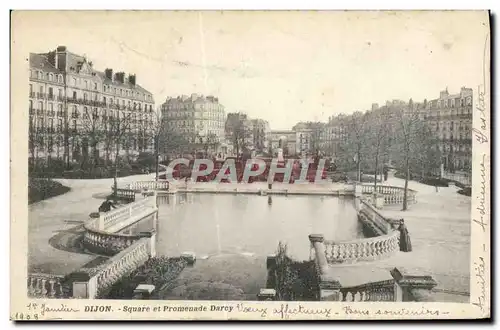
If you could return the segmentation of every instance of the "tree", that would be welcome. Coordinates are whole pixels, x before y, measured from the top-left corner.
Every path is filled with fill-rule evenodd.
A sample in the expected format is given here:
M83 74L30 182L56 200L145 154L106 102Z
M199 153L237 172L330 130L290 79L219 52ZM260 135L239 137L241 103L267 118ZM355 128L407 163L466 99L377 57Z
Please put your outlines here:
M238 160L241 151L245 151L248 146L248 142L251 137L251 132L247 124L247 118L246 114L238 113L229 113L227 119L225 129L226 133L229 137L234 149L236 150L236 156Z
M84 149L86 149L90 144L91 152L91 157L92 161L91 172L93 172L93 170L96 166L98 162L99 158L98 146L105 136L107 137L104 121L104 117L100 117L96 108L91 112L88 107L84 107L83 117L82 124L82 130ZM84 158L88 157L86 150L84 150Z
M398 106L395 110L396 117L398 125L398 133L396 138L398 142L396 145L397 147L397 154L400 155L400 163L404 169L405 173L405 179L403 205L403 211L408 210L408 182L410 179L411 171L410 171L412 162L414 161L418 153L419 143L419 139L422 135L419 131L422 127L422 122L420 119L418 106L414 105L412 99L410 99L408 104L404 106Z
M383 107L379 109L374 111L367 116L367 120L370 126L369 133L369 150L372 154L374 161L375 168L375 172L374 191L377 192L377 177L379 166L381 154L387 145L388 140L389 126L389 112L387 107Z
M114 171L113 180L114 184L113 192L116 197L117 191L117 181L119 161L119 156L122 146L126 151L129 146L129 140L132 135L131 128L132 130L132 118L130 112L121 111L114 114L111 113L105 120L103 117L103 125L105 129L106 140L110 142L113 148L114 154Z
M204 141L203 146L204 144L205 157L209 156L208 155L208 151L212 149L212 148L217 149L217 148L219 145L220 144L218 136L212 132L211 132L205 137Z
M363 154L364 154L367 147L368 136L367 129L367 119L364 113L358 111L343 119L345 122L345 136L340 145L344 160L346 163L350 163L351 156L356 164L357 172L357 180L361 182L361 165L364 158Z
M29 118L29 127L28 142L29 150L30 154L29 161L30 170L35 170L37 162L38 156L38 149L41 144L41 128L36 126L35 117L30 115Z

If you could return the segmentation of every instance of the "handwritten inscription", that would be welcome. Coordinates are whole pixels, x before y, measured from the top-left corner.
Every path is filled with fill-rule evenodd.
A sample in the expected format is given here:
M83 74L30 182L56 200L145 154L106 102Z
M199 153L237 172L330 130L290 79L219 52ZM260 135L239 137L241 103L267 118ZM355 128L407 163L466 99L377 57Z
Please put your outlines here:
M281 304L281 308L276 308L272 311L275 315L279 315L283 319L288 319L292 316L296 316L300 317L301 315L306 316L319 316L323 318L330 318L332 312L332 308L308 308L300 304L296 307L291 306L288 304Z
M485 159L486 155L483 154L479 165L480 167L480 178L481 176L479 194L477 197L479 204L476 209L479 211L479 219L473 219L473 222L480 226L485 233L487 224L484 219L487 211L486 206L486 174Z
M480 290L479 295L476 302L472 303L477 306L484 312L485 308L486 298L486 290L485 267L485 262L483 257L479 257L478 261L474 263L474 270L475 274L476 282L479 286Z
M486 135L487 129L486 112L485 95L484 90L482 90L481 86L478 86L478 102L476 108L477 112L479 115L480 122L479 127L473 127L473 133L477 141L482 144L489 141Z
M361 309L357 309L347 306L342 308L346 315L359 316L367 316L374 315L379 316L383 315L390 316L415 316L419 317L424 316L438 316L441 314L448 314L448 312L441 312L436 309L431 309L423 307L420 309L398 308L394 309L379 309L373 310Z

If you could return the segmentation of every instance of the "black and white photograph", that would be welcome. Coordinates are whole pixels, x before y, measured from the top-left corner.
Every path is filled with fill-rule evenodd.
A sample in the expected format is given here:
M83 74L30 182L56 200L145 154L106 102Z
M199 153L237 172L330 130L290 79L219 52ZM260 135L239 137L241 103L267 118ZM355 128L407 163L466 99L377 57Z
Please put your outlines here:
M490 194L490 19L488 11L213 11L13 11L11 17L12 51L12 139L11 312L15 320L76 319L423 319L488 317L490 312Z

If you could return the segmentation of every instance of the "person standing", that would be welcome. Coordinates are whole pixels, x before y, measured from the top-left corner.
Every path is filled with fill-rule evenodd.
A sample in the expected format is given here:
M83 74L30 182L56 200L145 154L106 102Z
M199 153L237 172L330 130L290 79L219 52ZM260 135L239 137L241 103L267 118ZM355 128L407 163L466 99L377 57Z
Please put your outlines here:
M400 233L400 239L399 243L400 251L405 252L410 252L412 251L412 247L410 238L409 233L406 226L405 227L404 219L401 219L399 225L398 230Z

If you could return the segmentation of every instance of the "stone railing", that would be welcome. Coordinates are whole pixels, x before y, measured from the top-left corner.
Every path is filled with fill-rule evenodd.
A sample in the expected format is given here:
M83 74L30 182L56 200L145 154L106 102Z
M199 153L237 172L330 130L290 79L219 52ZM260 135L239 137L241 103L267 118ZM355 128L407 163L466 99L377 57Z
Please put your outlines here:
M324 245L326 259L329 264L345 263L363 261L372 261L388 257L399 250L399 237L400 233L398 231L394 231L386 235L363 239L341 242L337 242L325 240Z
M151 214L157 213L156 195L154 195L118 208L100 215L99 218L90 219L84 224L85 231L83 243L85 248L94 253L110 256L116 254L134 244L137 240L141 239L144 235L132 235L118 234L119 231L140 220L142 215L147 215L146 209L151 210Z
M159 180L157 181L138 181L131 183L127 185L127 188L136 192L140 192L144 190L161 190L166 191L170 188L169 184L167 180Z
M123 200L129 202L134 202L135 200L135 191L130 189L117 189L116 192L116 197L121 200Z
M396 301L395 288L395 280L386 280L384 281L372 282L356 286L350 287L341 287L339 301L354 302L374 301L377 302L392 302Z
M98 295L107 289L123 276L127 275L146 262L151 257L156 256L155 247L155 233L153 232L148 237L144 237L138 240L128 247L107 260L102 264L95 268L84 268L70 275L73 285L73 297L78 298L95 299Z
M152 196L143 199L120 207L100 215L97 222L99 227L97 229L106 231L110 228L115 226L119 223L123 221L124 225L122 228L131 224L126 220L132 219L146 208L150 207L152 208L156 208L156 196Z
M363 224L371 229L373 233L371 236L378 236L385 235L391 232L393 228L392 222L382 215L371 203L363 199L359 199L359 205L358 218Z
M63 298L68 297L65 288L63 287L65 278L63 277L65 276L37 273L29 273L27 278L28 296L34 298Z
M377 185L376 192L384 196L384 205L395 205L403 203L404 195L404 188L395 186ZM416 196L417 192L411 189L408 189L407 194L408 204L415 204L417 201ZM373 194L375 190L375 186L372 184L362 184L362 194Z

